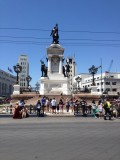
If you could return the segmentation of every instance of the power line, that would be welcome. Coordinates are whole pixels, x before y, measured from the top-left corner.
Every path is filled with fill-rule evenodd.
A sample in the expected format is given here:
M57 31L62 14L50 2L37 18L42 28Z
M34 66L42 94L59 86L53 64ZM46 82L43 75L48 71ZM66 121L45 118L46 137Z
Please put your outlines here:
M5 38L15 38L19 39L17 38L23 39L21 38L26 39L30 39L28 38L33 39L52 39L50 38L45 38L33 37L25 37L13 36L0 36L0 37Z
M97 31L83 30L58 30L61 32L75 32L88 33L97 33L100 34L98 33L103 34L120 34L120 32L110 31ZM9 28L1 27L0 30L19 30L32 31L46 31L44 32L48 31L46 32L50 31L48 32L52 31L50 29L46 29L32 28L11 28L7 27Z
M118 39L119 40L113 39L89 39L75 38L68 38L64 39L59 39L62 40L72 41L70 40L76 41L80 41L78 40L83 41L113 41L117 42L118 41L119 43L120 40ZM0 36L2 38L15 38L19 39L17 38L23 39L21 38L26 39L45 39L46 41L46 39L50 40L52 38L47 38L33 37L26 37L12 36Z
M32 31L32 30L37 31L50 31L52 30L39 29L26 28L0 28L2 30L19 30Z
M112 44L98 43L62 43L63 45L72 46L103 46L116 47L120 47L120 44ZM41 45L49 45L49 42L45 42L31 41L22 41L8 40L0 40L0 43L7 43L22 44L26 44Z

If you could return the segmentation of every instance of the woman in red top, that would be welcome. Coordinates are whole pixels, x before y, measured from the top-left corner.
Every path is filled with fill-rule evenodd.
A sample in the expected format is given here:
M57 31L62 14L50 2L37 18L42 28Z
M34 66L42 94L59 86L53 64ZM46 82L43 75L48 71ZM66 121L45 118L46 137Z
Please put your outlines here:
M22 114L20 110L19 111L19 106L17 102L16 105L14 109L13 118L14 119L21 119L22 118Z

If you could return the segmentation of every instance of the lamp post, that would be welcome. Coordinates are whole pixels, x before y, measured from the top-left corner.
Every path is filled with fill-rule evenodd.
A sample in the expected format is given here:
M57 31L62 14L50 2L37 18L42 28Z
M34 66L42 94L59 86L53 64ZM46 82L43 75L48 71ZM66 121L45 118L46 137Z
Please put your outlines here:
M78 77L75 78L75 79L77 83L78 84L77 89L80 90L80 88L79 84L82 78L78 76Z
M22 66L18 65L20 64L18 62L14 67L13 65L14 70L17 74L17 80L16 84L19 84L18 77L19 74L22 70Z
M92 74L93 77L92 82L92 86L95 86L94 76L97 72L98 71L98 67L95 67L93 64L92 67L88 69L90 74Z
M34 85L36 86L36 90L38 93L40 85L40 84L38 82Z
M26 78L28 87L29 87L29 82L33 79L28 75Z

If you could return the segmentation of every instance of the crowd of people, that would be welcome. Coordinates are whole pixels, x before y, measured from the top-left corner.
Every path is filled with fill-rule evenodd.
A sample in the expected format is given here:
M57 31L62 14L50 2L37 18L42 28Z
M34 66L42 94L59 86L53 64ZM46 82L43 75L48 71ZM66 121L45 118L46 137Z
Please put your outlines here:
M84 117L86 117L89 115L93 115L94 118L104 118L104 120L108 119L111 120L111 118L120 118L120 101L114 100L115 101L108 99L104 99L104 101L100 99L99 101L92 100L92 102L88 104L87 103L85 99L81 98L65 98L61 96L59 100L58 99L56 100L54 96L51 100L47 97L44 96L40 99L39 99L34 107L34 111L38 117L45 114L44 113L44 112L54 114L62 114L65 112L69 113L73 113L74 115L78 114ZM14 108L13 114L13 118L22 118L29 117L28 110L28 108L25 104L24 100L19 100L21 101L17 102ZM31 106L29 109L29 113L31 113Z
M42 99L38 101L38 105L40 101L40 106L44 108L46 111L47 112L51 112L53 114L60 114L64 112L64 111L69 112L71 112L75 114L80 114L84 117L86 117L88 114L93 115L94 118L104 118L106 120L108 116L108 119L120 117L120 102L114 100L114 101L109 100L111 99L104 99L104 101L100 99L99 101L92 100L92 102L88 104L87 103L85 99L77 98L68 98L64 99L62 96L59 100L54 99L56 98L50 99L47 97L42 97ZM39 113L40 113L39 109L41 108L36 107ZM36 106L38 106L37 104ZM40 114L36 114L38 115Z

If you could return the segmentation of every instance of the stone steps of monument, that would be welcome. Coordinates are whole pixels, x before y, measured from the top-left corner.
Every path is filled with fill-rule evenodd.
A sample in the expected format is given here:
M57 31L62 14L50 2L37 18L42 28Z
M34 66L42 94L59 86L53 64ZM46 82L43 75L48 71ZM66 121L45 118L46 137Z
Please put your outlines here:
M37 101L40 100L40 95L36 95L32 98L27 100L25 100L25 104L28 105L36 105Z

